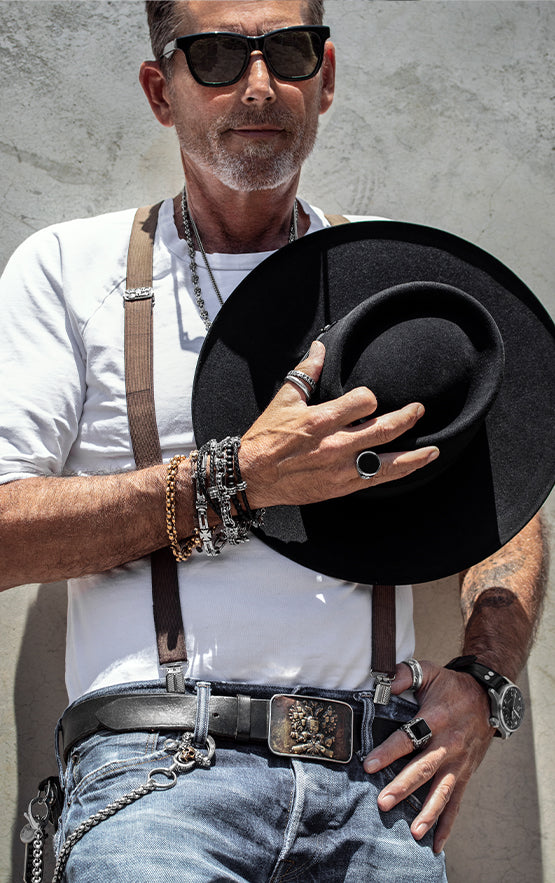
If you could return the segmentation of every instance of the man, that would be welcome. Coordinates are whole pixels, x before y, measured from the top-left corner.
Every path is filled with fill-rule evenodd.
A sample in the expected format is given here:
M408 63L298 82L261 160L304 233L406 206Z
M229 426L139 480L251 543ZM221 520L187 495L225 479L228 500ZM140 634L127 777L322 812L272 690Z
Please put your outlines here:
M71 578L67 670L70 700L100 689L110 696L131 682L157 684L160 677L150 605L150 568L144 557L168 543L165 506L166 464L135 471L125 407L122 298L132 212L52 228L24 243L3 277L8 334L21 361L21 377L3 379L8 413L15 415L2 444L2 587ZM380 879L393 867L398 880L444 879L443 848L469 777L483 757L493 733L486 694L471 676L425 663L417 702L433 737L418 755L408 732L397 729L372 749L371 743L344 768L273 757L259 744L216 739L216 760L210 769L181 770L176 782L158 771L156 788L83 835L68 854L66 879L299 879ZM290 0L193 1L148 4L155 60L141 66L141 83L158 121L177 130L187 187L186 197L162 205L154 254L156 313L154 352L156 407L164 461L193 449L190 400L194 363L205 328L235 285L271 251L326 225L321 213L296 198L300 167L312 148L319 114L330 108L334 89L334 48L326 41L321 64L296 79L274 73L280 55L250 45L245 70L220 72L205 61L214 45L163 50L177 37L223 31L256 36L290 27L321 24L321 4ZM218 557L195 556L179 565L192 682L231 682L236 696L263 697L309 684L312 695L351 694L371 691L369 591L301 569L253 539L247 547L229 547ZM354 467L357 452L400 438L422 416L418 403L353 428L352 423L373 413L376 403L371 391L359 388L330 404L308 408L306 391L289 381L240 442L240 468L251 508L303 504L343 495L367 486ZM465 635L463 650L514 681L525 660L542 596L541 525L536 518L508 546L460 579ZM169 769L180 733L96 733L71 747L59 844L109 803L141 785L152 770ZM392 693L400 697L413 683L410 667L400 662L413 653L409 588L397 587L398 665ZM175 498L176 533L180 541L194 533L196 508L191 459L178 465ZM397 480L439 456L435 447L405 453L384 454L375 483ZM322 368L325 348L317 342L297 369L314 381ZM197 285L189 249L195 223L215 285L198 251ZM400 722L415 715L399 698L383 711ZM401 758L410 760L396 776L385 769ZM414 792L431 782L424 806ZM314 602L316 582L327 603Z

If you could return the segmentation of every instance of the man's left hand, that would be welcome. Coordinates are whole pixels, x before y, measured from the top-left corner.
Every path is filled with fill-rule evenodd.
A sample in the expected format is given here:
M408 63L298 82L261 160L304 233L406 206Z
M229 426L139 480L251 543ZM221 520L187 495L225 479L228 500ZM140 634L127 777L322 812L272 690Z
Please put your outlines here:
M432 731L432 739L382 791L378 798L379 809L386 812L427 782L430 782L430 791L420 812L411 824L411 833L416 840L420 840L438 820L434 841L434 852L441 852L453 826L467 782L482 760L495 731L489 724L489 703L485 691L471 676L442 668L430 662L422 662L423 683L416 696L421 708L414 715L424 719ZM369 773L377 772L396 760L413 752L413 746L409 736L402 730L398 730L369 754L364 761L364 768ZM407 665L400 663L391 690L397 696L411 687L412 675Z

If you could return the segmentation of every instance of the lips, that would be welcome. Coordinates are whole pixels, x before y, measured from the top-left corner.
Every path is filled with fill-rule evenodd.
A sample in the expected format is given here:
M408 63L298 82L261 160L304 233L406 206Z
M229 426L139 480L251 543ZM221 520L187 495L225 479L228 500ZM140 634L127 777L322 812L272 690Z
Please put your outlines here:
M270 112L247 116L242 114L231 115L220 120L220 130L244 136L267 138L275 135L294 132L298 124L293 116L282 109L276 113L274 108Z
M285 129L272 127L243 127L241 128L234 128L230 130L233 134L246 137L252 137L267 138L278 135L283 133Z

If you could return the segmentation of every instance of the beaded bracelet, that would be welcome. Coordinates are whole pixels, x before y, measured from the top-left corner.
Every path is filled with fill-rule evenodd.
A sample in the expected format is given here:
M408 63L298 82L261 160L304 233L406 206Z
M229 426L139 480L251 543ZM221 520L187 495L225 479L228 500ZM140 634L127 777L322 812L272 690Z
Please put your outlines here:
M175 511L175 500L177 475L180 463L188 458L184 455L176 455L169 462L167 470L166 489L165 499L166 503L166 527L169 543L175 558L179 562L187 561L196 547L199 551L202 547L198 529L195 529L192 535L182 542L178 540ZM190 456L191 463L193 469L197 453L195 450Z

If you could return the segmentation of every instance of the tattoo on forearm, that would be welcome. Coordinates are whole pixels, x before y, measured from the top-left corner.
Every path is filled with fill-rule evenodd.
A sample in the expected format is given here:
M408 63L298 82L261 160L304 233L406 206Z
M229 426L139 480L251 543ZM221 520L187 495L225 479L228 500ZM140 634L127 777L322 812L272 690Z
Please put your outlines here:
M514 585L515 580L526 566L526 558L522 553L518 556L505 552L502 556L498 554L495 558L489 559L475 566L468 571L464 579L463 590L461 598L464 616L470 615L480 595L485 591L494 587L511 589Z
M497 658L502 663L506 660L515 675L524 663L532 643L541 610L547 579L548 560L547 547L544 541L541 520L536 518L503 548L486 560L474 566L461 575L461 607L465 628L464 645L466 650L488 658L493 667Z
M506 608L512 606L516 600L514 593L500 589L495 589L482 593L477 600L474 609L476 610L489 607L492 608Z

